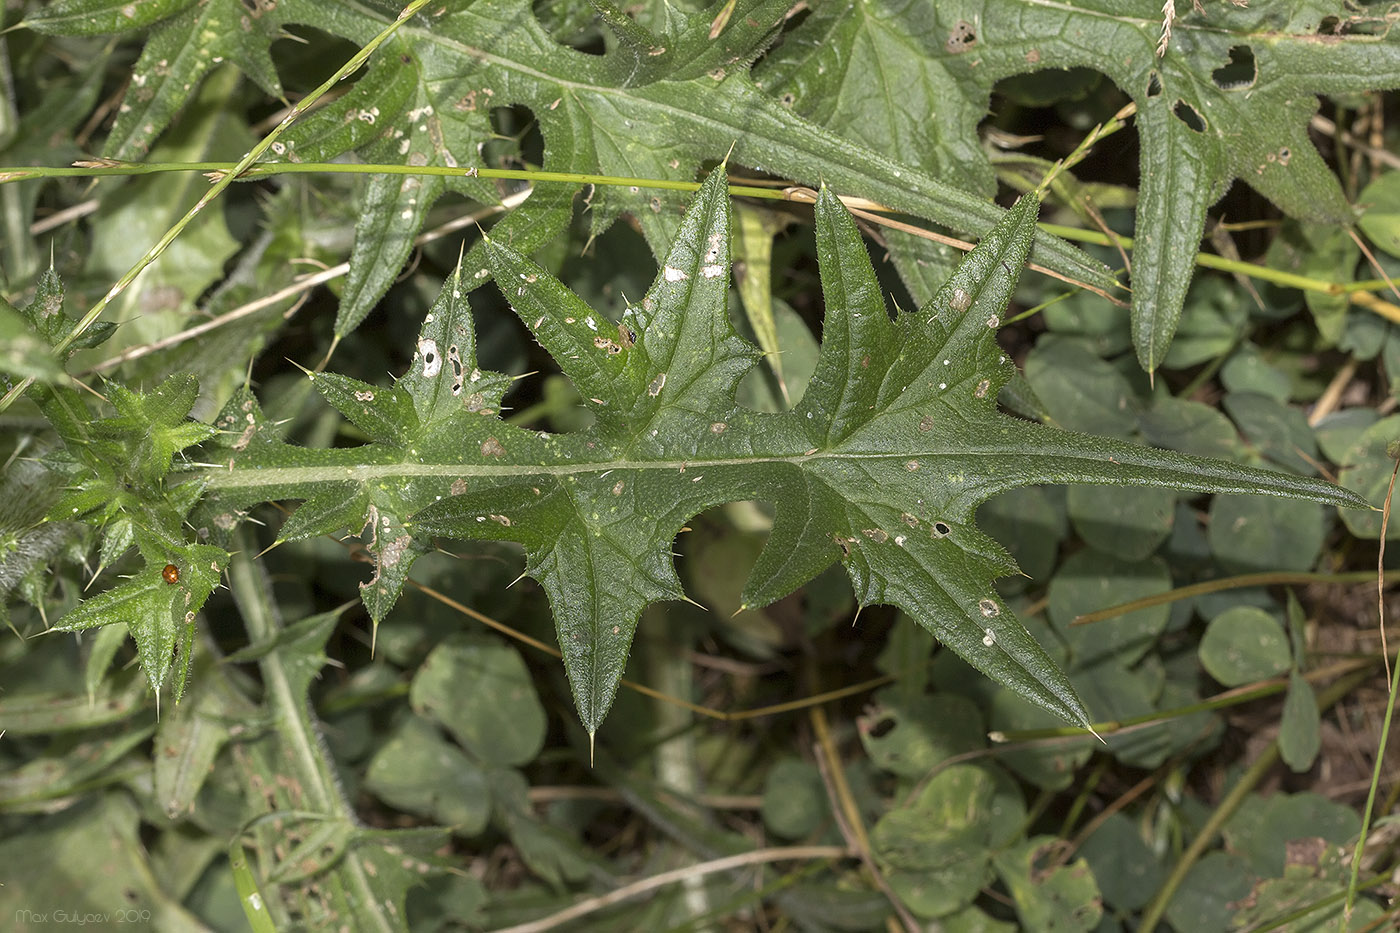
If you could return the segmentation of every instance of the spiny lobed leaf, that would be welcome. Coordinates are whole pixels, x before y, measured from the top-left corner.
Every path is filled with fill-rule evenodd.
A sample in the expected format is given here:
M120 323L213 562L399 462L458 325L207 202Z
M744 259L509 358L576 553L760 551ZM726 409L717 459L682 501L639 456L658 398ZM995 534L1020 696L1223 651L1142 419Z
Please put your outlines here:
M669 7L660 35L618 13L604 19L621 37L617 47L598 57L561 45L545 31L526 0L478 0L469 4L444 4L403 24L348 95L290 128L272 150L288 161L329 160L351 149L367 160L463 169L462 178L379 176L367 182L349 276L335 330L342 336L357 327L395 278L436 198L451 189L488 204L500 200L495 187L468 174L481 164L483 146L499 137L490 117L496 108L529 107L544 141L543 170L691 181L704 161L731 148L735 160L809 185L820 182L974 234L992 227L1003 214L982 189L970 192L921 166L897 160L810 122L753 84L748 68L775 38L791 5L790 0L740 0L718 37L708 35L724 0L694 13ZM281 31L303 24L362 45L394 20L390 10L335 0L282 0L243 12L238 0L208 0L159 21L133 74L133 80L103 154L121 158L138 158L177 113L217 57L233 61L271 95L281 96L267 49ZM595 231L603 229L625 210L635 214L657 257L665 253L678 226L677 199L647 192L602 188L589 199ZM576 184L540 183L527 202L501 221L515 246L528 253L561 232L569 221ZM1037 260L1102 290L1115 289L1118 283L1102 264L1047 233L1035 235ZM82 32L105 22L109 0L72 0L71 6L91 11L92 24L65 19L44 24L51 31ZM489 267L478 247L467 263L474 276Z
M792 4L786 0L741 0L715 38L709 32L725 0L691 13L669 6L664 15L599 6L619 42L603 56L587 55L554 41L524 0L478 0L473 4L444 5L405 24L347 96L288 132L276 150L286 160L329 159L353 149L366 159L468 169L496 134L489 115L496 107L529 106L545 143L545 170L689 180L702 160L733 145L733 159L809 185L821 181L975 235L996 222L992 168L977 138L996 81L1048 69L1086 67L1102 72L1138 104L1141 170L1133 264L1134 343L1145 370L1161 365L1176 329L1208 209L1237 177L1245 180L1293 217L1328 223L1351 223L1352 208L1306 134L1319 95L1400 86L1400 39L1378 13L1333 10L1331 4L1215 4L1177 17L1163 56L1156 55L1163 19L1158 0L1082 0L1074 5L972 0L957 3L819 4L768 53ZM128 159L146 151L217 58L232 60L272 95L281 95L267 48L285 27L305 24L362 44L393 19L388 11L330 0L283 0L246 9L235 0L155 0L118 7L108 0L69 0L25 23L45 31L83 35L156 22L104 152ZM450 189L490 203L496 189L464 174L460 179L377 176L368 185L336 333L354 330L391 283L435 199ZM667 250L677 224L670 197L606 189L591 198L595 229L608 225L623 209L634 212L658 257ZM528 253L567 225L573 186L550 183L504 221L515 245ZM902 233L890 234L891 256L914 294L928 294L926 269L948 269L945 251ZM1116 286L1107 270L1061 241L1039 234L1036 259L1100 289ZM488 268L476 250L468 267Z
M478 369L460 269L426 319L411 370L392 390L313 373L316 388L375 442L355 450L301 451L266 436L250 398L241 404L251 431L236 442L226 467L208 475L209 488L224 509L277 497L308 498L282 537L368 526L377 566L366 597L376 622L392 602L427 534L510 540L525 546L528 571L548 592L578 709L589 732L597 730L612 702L642 609L652 601L684 598L670 553L674 537L691 516L728 501L763 499L776 505L775 528L744 589L745 606L760 606L784 596L838 559L845 564L861 604L897 604L978 669L1073 723L1088 719L1068 680L998 598L991 582L1016 569L1007 552L975 527L973 511L987 496L1012 487L1045 482L1167 486L1193 491L1270 493L1359 507L1358 496L1321 481L1191 457L1021 422L996 412L997 392L1013 372L994 337L1031 244L1038 201L1029 195L983 240L925 309L890 320L863 242L843 206L824 190L817 206L818 249L827 307L823 345L811 384L796 410L768 415L736 406L734 390L759 353L734 333L728 315L730 213L723 171L715 171L699 191L651 290L613 325L546 272L498 239L488 243L490 268L521 318L583 395L598 420L588 431L558 436L514 427L496 417L507 379Z
M1141 156L1132 285L1134 342L1142 367L1153 371L1167 354L1185 298L1208 207L1239 177L1293 218L1349 226L1354 215L1337 181L1307 136L1318 96L1400 86L1400 43L1384 8L1317 3L1193 4L1174 24L1163 56L1156 55L1162 27L1162 4L1154 0L1077 0L1071 5L969 0L957 3L819 4L762 65L756 77L767 92L789 101L797 112L833 131L860 140L890 158L960 182L970 190L992 194L992 171L984 150L974 144L995 84L1010 76L1079 66L1104 73L1137 104ZM895 239L892 254L906 281L916 281L918 249Z
M187 418L199 390L193 375L176 373L148 392L136 392L114 382L104 385L113 414L99 418L65 378L35 385L29 392L65 446L48 460L48 467L65 478L68 486L50 502L43 502L46 523L86 521L102 530L100 572L135 545L145 567L115 586L84 601L61 617L53 630L74 632L123 622L136 641L141 662L153 690L158 691L173 670L175 699L180 698L189 668L195 616L217 584L228 555L218 547L190 542L183 522L204 489L199 482L169 484L176 454L213 436L212 427ZM56 372L75 350L98 345L110 335L115 325L98 324L60 353L53 347L69 333L74 321L65 313L63 286L51 268L40 276L33 301L17 313L29 339L49 357ZM4 529L16 542L32 536L51 538L57 525L31 526L30 505L23 526ZM0 573L0 584L7 589L15 584L13 572ZM33 550L28 543L15 550Z

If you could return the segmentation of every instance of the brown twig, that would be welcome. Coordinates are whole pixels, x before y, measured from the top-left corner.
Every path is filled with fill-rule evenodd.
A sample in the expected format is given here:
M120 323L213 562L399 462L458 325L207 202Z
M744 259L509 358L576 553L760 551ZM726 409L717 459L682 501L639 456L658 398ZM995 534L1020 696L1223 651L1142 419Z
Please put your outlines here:
M558 912L536 920L498 930L494 933L542 933L598 911L657 889L689 879L759 864L781 861L851 858L854 854L847 848L836 846L793 846L758 850L725 857L658 874L624 886L606 894L586 899Z

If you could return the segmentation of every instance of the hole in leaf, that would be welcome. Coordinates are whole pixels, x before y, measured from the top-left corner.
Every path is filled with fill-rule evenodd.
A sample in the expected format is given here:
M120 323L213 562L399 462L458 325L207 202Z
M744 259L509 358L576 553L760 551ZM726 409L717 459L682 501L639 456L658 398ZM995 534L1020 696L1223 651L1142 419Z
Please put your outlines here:
M880 738L888 734L894 730L897 725L896 721L893 717L887 716L881 718L879 721L870 726L868 733L870 737L876 738Z
M1162 90L1161 82L1158 73L1154 70L1149 75L1149 80L1146 95L1149 98L1154 98L1160 95Z
M1253 86L1258 77L1257 64L1251 48L1247 45L1237 45L1230 48L1228 63L1212 72L1212 79L1217 86L1226 90L1235 90Z
M1200 113L1191 105L1179 98L1173 107L1173 114L1192 131L1200 133L1206 131L1206 124Z
M491 109L490 114L491 127L498 137L487 141L481 146L481 158L484 165L500 168L521 168L531 165L542 165L544 160L544 146L538 123L531 109L523 106L498 106Z
M1330 15L1323 18L1320 22L1316 31L1318 35L1339 35L1340 18L1336 16Z
M995 92L1009 101L1028 107L1038 108L1084 101L1104 84L1104 76L1099 72L1089 68L1077 67L1066 69L1042 69L1005 78L996 83Z
M974 46L977 42L976 30L972 24L964 20L960 20L953 28L945 44L945 50L950 54L956 55L964 53Z
M933 525L933 537L938 538L946 537L950 534L952 529L947 523L940 521L936 521Z
M603 56L606 52L605 34L606 29L590 4L559 3L554 0L533 0L532 13L539 24L555 42L591 56Z

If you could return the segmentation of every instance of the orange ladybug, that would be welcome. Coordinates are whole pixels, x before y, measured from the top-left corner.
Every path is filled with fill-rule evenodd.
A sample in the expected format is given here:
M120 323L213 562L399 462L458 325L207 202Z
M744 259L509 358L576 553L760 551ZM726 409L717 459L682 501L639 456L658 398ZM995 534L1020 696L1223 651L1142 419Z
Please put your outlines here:
M162 576L167 584L177 584L179 580L179 570L177 566L173 564L167 564L163 569Z

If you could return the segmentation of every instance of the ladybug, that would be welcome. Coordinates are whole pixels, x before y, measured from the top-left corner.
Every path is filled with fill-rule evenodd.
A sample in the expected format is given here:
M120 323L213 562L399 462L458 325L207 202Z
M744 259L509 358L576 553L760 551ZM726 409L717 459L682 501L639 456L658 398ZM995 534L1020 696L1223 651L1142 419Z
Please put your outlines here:
M168 564L163 568L162 575L165 582L172 585L177 584L180 576L178 567L173 564Z

